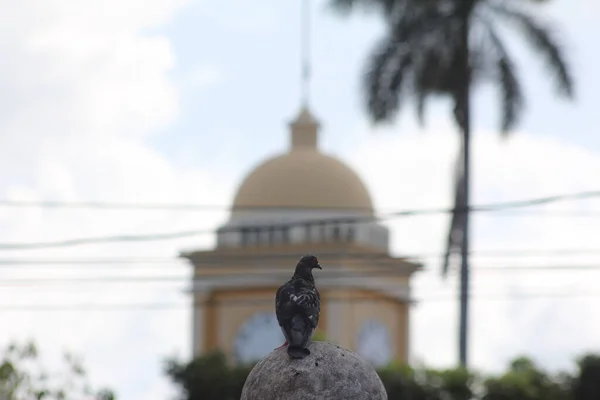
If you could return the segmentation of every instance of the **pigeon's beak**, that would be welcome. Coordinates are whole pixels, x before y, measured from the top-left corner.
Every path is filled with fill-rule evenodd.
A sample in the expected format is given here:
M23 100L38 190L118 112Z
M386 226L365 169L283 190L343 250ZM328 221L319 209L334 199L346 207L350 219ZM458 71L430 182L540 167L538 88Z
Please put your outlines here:
M322 268L320 264L318 262L315 267L316 268L322 270Z

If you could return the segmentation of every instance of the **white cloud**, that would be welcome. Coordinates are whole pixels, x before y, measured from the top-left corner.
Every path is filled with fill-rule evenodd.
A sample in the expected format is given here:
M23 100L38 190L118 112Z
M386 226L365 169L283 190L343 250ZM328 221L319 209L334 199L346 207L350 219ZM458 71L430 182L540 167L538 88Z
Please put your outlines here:
M543 5L542 7L548 10L550 14L554 17L562 19L566 18L579 21L592 22L594 21L594 16L600 11L600 7L597 1L592 0L582 1L575 4L566 0L550 1L548 5Z
M253 34L258 33L269 33L278 21L277 11L274 5L241 3L234 1L223 1L221 7L207 7L204 9L212 21L232 32ZM229 12L234 6L236 9L236 13Z
M221 70L215 67L205 66L200 66L190 71L187 79L190 84L196 87L203 87L220 83L223 79L223 75Z
M168 40L163 35L143 33L148 29L158 27L170 20L174 12L187 2L180 0L173 2L158 0L147 2L130 0L123 2L52 2L28 1L11 4L5 7L3 35L0 39L0 47L9 57L3 65L5 88L5 99L11 99L3 124L4 130L18 128L23 140L30 140L33 132L43 133L55 140L65 135L87 136L94 134L102 137L113 134L126 135L151 133L163 127L173 119L178 107L176 94L166 75L175 62ZM71 113L60 112L69 106Z
M41 200L193 203L223 204L229 195L217 179L197 170L179 171L143 141L145 137L173 123L179 108L178 92L168 75L176 62L169 41L159 33L148 33L168 22L187 1L144 1L129 0L104 2L25 1L4 6L0 44L5 61L0 67L1 103L0 136L0 197L17 200ZM160 358L177 349L185 352L189 347L188 310L185 306L176 311L30 312L4 310L0 345L14 339L31 336L39 343L50 368L63 347L82 354L94 383L116 387L121 398L163 399L170 390L160 370ZM125 283L108 286L103 282L55 286L17 285L1 288L0 304L116 304L160 302L178 302L185 305L185 298L180 292L190 271L176 260L161 265L141 266L81 266L77 269L23 266L18 269L1 267L0 274L3 279L72 276L168 275L183 278L180 283ZM0 241L5 243L59 240L73 237L160 232L213 227L224 216L218 213L138 212L85 210L2 208L0 212ZM174 258L179 246L209 244L211 237L204 236L185 240L123 245L95 245L49 250L9 251L2 253L3 258L153 257Z

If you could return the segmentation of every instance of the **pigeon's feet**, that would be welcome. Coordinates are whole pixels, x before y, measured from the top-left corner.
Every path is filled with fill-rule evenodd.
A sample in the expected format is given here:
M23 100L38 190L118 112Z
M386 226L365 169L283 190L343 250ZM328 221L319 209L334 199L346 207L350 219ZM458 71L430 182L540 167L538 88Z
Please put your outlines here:
M288 346L288 342L287 340L284 344L274 349L275 350L277 350L282 348Z
M289 356L295 359L302 359L310 355L312 353L307 348L291 347L288 346L287 352Z

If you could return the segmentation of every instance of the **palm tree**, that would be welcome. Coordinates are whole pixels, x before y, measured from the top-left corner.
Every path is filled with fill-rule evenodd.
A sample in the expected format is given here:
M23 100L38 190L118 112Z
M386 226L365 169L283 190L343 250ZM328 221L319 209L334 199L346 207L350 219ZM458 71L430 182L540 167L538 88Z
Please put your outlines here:
M404 100L409 97L415 102L418 119L423 125L426 103L431 95L450 96L454 104L454 118L461 134L461 151L458 159L455 186L455 204L449 233L443 272L447 271L450 254L460 249L461 260L460 277L460 311L459 352L460 364L466 367L469 281L469 243L471 111L470 99L472 88L483 83L492 83L499 89L502 115L500 129L503 136L507 136L518 122L523 110L524 96L513 58L502 40L499 27L510 26L529 44L533 52L545 62L559 95L569 99L573 97L573 80L561 50L550 29L534 17L534 7L547 0L329 0L338 11L351 12L359 6L371 7L381 12L386 26L386 33L368 58L367 70L364 78L366 107L372 120L376 123L393 120L400 110Z

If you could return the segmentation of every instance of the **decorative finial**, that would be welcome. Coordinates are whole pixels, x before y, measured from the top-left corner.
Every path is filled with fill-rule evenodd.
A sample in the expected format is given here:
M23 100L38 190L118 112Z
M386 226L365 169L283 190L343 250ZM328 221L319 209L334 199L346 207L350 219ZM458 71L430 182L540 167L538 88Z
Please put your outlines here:
M310 4L309 0L302 0L302 17L301 40L301 70L302 75L301 79L302 103L302 107L308 107L309 103L310 79L311 72L310 67Z
M319 123L310 111L309 106L310 60L310 28L309 24L310 10L310 4L309 0L302 0L302 14L301 45L301 109L295 120L290 123L291 131L291 151L300 150L317 150Z

